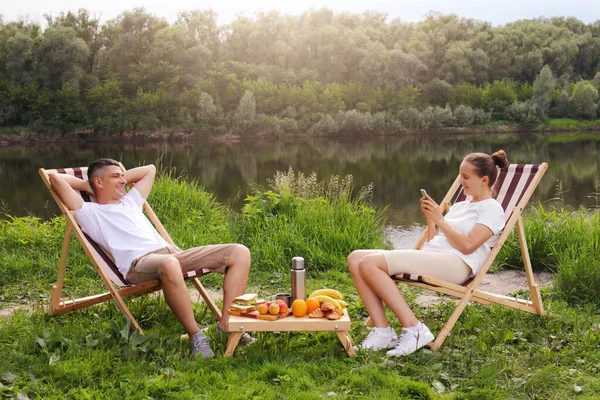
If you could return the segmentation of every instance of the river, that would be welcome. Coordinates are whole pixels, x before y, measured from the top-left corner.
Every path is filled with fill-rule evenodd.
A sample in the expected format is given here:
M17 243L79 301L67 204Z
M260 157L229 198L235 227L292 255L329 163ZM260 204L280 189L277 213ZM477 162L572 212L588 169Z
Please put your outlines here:
M156 163L160 158L163 165L170 166L198 181L221 201L239 210L243 200L252 185L268 186L268 179L273 177L276 171L286 171L290 168L308 174L315 171L320 179L327 179L332 175L353 175L356 187L374 183L373 202L378 206L387 208L386 213L390 226L396 230L409 232L414 225L423 224L419 208L420 188L425 188L433 198L441 199L456 176L460 162L466 154L476 151L490 153L501 148L505 150L511 162L524 163L549 162L549 169L536 191L533 202L552 202L559 197L564 206L570 208L596 206L599 199L592 194L598 192L600 160L600 141L597 133L585 136L494 134L490 135L420 135L405 137L358 137L334 139L309 138L278 140L250 139L214 142L203 140L174 143L62 143L0 146L0 198L5 213L16 216L32 214L45 219L57 214L58 210L44 186L38 174L38 169L85 165L98 157L110 157L121 161L129 168L145 163Z

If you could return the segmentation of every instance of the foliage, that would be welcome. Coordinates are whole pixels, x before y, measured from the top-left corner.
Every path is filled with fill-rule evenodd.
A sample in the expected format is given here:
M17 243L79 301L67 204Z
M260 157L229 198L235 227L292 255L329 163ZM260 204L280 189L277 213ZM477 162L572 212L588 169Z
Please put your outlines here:
M384 223L382 211L373 209L369 203L372 187L361 188L354 196L351 175L344 178L332 176L328 182L319 182L315 173L305 176L290 169L287 173L278 173L271 183L271 190L257 190L246 198L239 224L240 241L249 247L253 256L262 265L264 270L286 273L290 259L297 255L302 255L312 271L346 271L345 258L355 248L380 248L384 246L383 231Z
M207 133L233 132L237 134L268 133L287 135L306 132L322 134L395 133L407 128L412 130L488 124L490 116L497 122L506 118L519 124L541 125L551 118L594 119L598 112L600 32L595 25L568 18L522 20L496 27L484 22L431 12L418 22L389 21L379 13L348 14L316 9L292 17L273 12L261 12L252 18L240 16L228 26L218 26L216 12L208 10L183 11L173 25L139 7L103 22L85 9L46 17L47 28L28 22L0 22L0 127L26 127L37 132L71 132L90 129L100 135L162 130ZM444 110L447 104L454 110L463 105L473 109L473 122L462 108L457 119ZM327 117L337 120L334 128Z

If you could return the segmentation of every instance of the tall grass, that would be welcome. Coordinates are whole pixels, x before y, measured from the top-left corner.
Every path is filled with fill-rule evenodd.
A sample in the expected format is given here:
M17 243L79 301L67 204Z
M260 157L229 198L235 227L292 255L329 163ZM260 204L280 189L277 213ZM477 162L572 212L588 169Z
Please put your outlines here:
M541 204L536 208L532 208L525 214L524 223L531 261L534 270L546 270L555 272L555 293L571 303L588 303L600 305L600 214L597 209L590 211L583 208L572 213L560 208L547 211ZM517 234L513 232L500 252L496 262L502 267L522 268L523 264Z
M286 173L278 173L271 183L271 190L257 190L246 198L238 228L240 233L240 241L249 247L259 269L263 271L284 273L288 271L291 258L295 256L303 256L312 271L346 271L346 258L351 251L362 248L381 248L386 247L383 231L384 227L383 210L376 210L369 203L369 198L372 188L368 186L354 193L351 175L344 178L334 176L327 182L319 181L314 173L306 178L302 173L296 174L291 170Z
M584 302L595 304L600 306L600 213L596 212L592 214L586 213L586 217L581 225L585 227L577 243L565 248L557 257L557 273L555 279L555 287L559 294L571 303Z
M583 210L572 213L560 208L556 209L546 209L541 203L537 207L530 208L524 215L524 222L525 234L532 264L534 270L547 270L556 272L558 256L568 249L580 246L582 240L588 227L589 212ZM523 263L518 237L515 229L506 241L497 258L497 262L501 267L516 268L522 269Z

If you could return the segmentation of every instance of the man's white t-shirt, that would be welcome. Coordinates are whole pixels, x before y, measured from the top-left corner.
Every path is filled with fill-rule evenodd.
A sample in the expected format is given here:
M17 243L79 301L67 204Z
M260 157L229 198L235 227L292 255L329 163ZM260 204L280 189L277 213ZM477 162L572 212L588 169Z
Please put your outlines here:
M493 236L471 254L464 254L452 246L446 237L443 232L439 231L437 235L430 241L423 246L422 250L428 251L445 252L451 252L457 254L472 270L475 275L491 251L505 225L505 220L504 211L501 205L494 199L487 199L478 202L464 201L455 203L444 217L447 222L456 230L467 235L472 231L476 224L482 224L486 226L493 232Z
M124 196L120 200L120 204L99 204L85 201L81 209L75 211L75 218L81 229L114 258L115 264L125 278L133 260L138 257L152 251L169 245L156 230L143 213L142 208L145 201L138 190L134 187Z

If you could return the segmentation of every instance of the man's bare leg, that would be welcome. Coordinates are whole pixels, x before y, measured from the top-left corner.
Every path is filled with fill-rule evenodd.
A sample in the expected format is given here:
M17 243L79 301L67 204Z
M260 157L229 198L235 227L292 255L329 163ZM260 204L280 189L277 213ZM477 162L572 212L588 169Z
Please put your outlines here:
M228 311L235 297L239 296L245 293L250 265L251 258L249 249L243 245L236 245L229 258L227 264L228 269L223 282L223 303L221 325L224 330L228 331L228 326L229 316Z
M191 301L187 287L183 278L179 261L173 257L167 257L163 262L161 269L161 281L166 302L189 335L190 339L200 330L195 320Z

